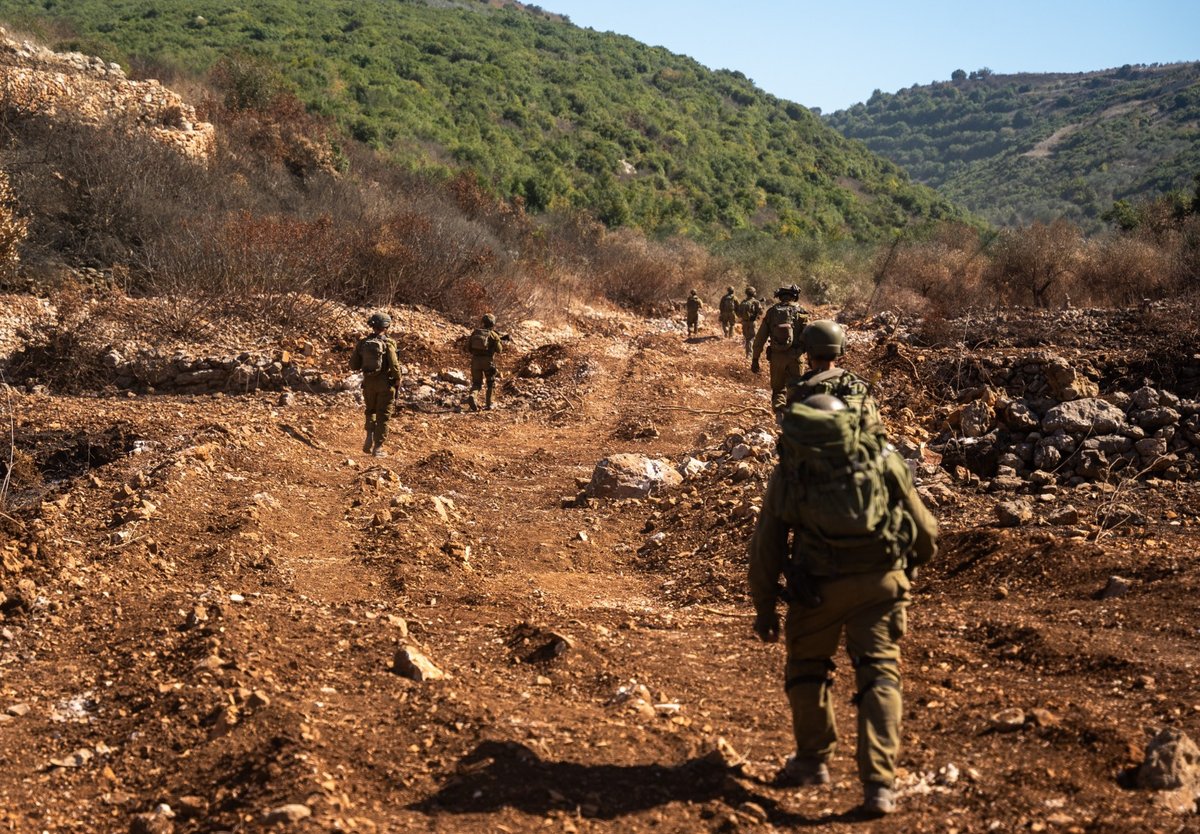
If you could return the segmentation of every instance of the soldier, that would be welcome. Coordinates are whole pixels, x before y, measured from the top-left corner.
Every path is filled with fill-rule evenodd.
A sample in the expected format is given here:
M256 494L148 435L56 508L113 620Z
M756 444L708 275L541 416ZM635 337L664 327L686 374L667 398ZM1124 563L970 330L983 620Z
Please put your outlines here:
M393 399L399 384L400 373L395 343L386 333L391 324L391 318L385 312L374 312L366 321L374 333L359 341L350 359L351 370L363 372L362 388L365 410L365 437L362 449L377 456L383 456L383 444L386 440Z
M769 339L770 346L767 352L770 369L770 380L773 408L780 410L785 406L787 383L801 376L800 359L802 348L800 344L800 333L807 321L807 311L798 304L800 289L794 284L777 288L775 295L779 301L767 309L754 340L751 367L751 371L756 374L760 373L760 356Z
M738 305L737 314L741 323L745 354L748 359L752 357L752 347L758 320L762 314L762 306L757 296L756 288L748 286L745 290L746 298Z
M481 326L472 332L468 339L468 350L471 355L471 385L468 397L468 406L471 411L478 411L479 407L476 398L476 392L481 389L485 378L487 383L485 408L490 410L494 407L493 398L497 369L494 362L494 356L503 350L502 342L507 340L507 336L502 336L495 331L495 316L489 313L482 317Z
M734 287L728 286L726 294L719 300L719 317L723 333L726 338L731 338L734 334L735 326L737 319L737 311L738 303L736 299Z
M691 289L688 297L686 301L686 309L687 335L690 338L698 334L699 318L700 310L703 305L703 301L699 298L695 289Z
M848 396L870 396L870 385L851 371L839 367L834 363L845 353L846 333L839 323L830 320L816 320L807 324L801 333L800 342L805 354L809 370L789 384L787 402L801 401L815 394L829 394L845 400Z
M908 467L881 434L862 427L861 403L850 397L851 406L831 395L819 394L789 405L781 422L780 459L771 476L750 550L749 584L756 611L754 631L765 643L779 640L778 599L787 600L785 690L790 705L796 748L776 778L781 785L825 785L831 780L827 764L837 744L832 691L835 653L843 630L856 681L857 765L864 792L863 814L881 816L895 811L894 783L902 712L899 641L906 632L906 611L916 567L936 555L937 523L916 494ZM778 585L781 573L787 580L786 590Z

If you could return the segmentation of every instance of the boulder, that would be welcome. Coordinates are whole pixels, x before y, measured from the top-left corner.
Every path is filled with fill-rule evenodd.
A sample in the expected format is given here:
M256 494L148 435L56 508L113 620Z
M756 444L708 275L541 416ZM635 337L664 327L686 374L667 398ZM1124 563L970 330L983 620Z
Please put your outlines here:
M1003 527L1017 527L1029 522L1033 516L1033 511L1029 504L1023 501L1006 501L996 505L995 511L999 525Z
M1097 435L1114 433L1126 423L1124 412L1116 406L1098 398L1090 397L1062 403L1048 411L1042 421L1043 432L1052 433L1061 430L1073 435Z
M1175 728L1165 728L1157 734L1147 747L1145 759L1137 771L1136 782L1140 788L1155 790L1176 790L1181 789L1200 795L1200 749L1182 730Z
M1138 425L1145 430L1151 431L1178 423L1181 417L1180 413L1172 408L1164 406L1145 410L1138 413L1136 419Z
M979 399L970 403L963 409L960 420L961 431L964 436L970 438L977 438L986 435L993 427L995 416L992 408L984 399Z
M1063 403L1097 396L1099 392L1097 384L1080 373L1065 360L1060 357L1052 357L1042 367L1052 396Z
M679 486L683 480L683 475L668 461L635 454L624 453L610 456L598 462L586 490L589 496L599 498L643 498L664 489Z

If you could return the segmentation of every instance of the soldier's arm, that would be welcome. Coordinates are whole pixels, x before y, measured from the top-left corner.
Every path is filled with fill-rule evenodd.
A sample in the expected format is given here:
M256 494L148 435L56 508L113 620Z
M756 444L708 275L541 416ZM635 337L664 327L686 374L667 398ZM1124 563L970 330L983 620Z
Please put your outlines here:
M359 345L356 345L349 359L349 366L352 371L358 371L362 369L362 360L359 348Z
M503 338L494 332L491 335L493 347L493 354L500 354L503 350Z
M754 339L753 346L752 362L757 363L766 344L769 334L768 320L770 316L764 316L760 323Z
M917 535L910 561L912 565L923 565L936 556L938 527L937 520L925 505L916 491L908 465L897 452L893 452L886 457L890 484L895 490L895 499L901 501L916 523Z
M387 343L386 359L388 371L388 378L392 386L395 387L399 385L400 378L399 363L398 356L394 342L389 339Z
M748 578L751 595L757 614L769 614L774 612L779 594L779 581L788 557L788 538L789 528L774 513L773 493L776 488L773 475L766 492L754 535L751 542Z

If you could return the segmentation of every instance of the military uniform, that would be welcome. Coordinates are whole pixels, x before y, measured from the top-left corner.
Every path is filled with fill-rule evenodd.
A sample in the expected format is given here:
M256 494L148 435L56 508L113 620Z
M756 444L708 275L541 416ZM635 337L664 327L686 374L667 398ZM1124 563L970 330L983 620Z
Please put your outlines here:
M791 527L781 519L776 501L784 488L782 468L777 466L771 477L751 547L748 581L758 617L773 617L780 593L779 578L786 568L806 577L809 592L820 598L814 608L796 601L789 604L784 629L786 644L785 688L791 709L797 760L823 764L835 751L837 739L832 692L835 653L843 630L856 681L858 716L857 766L865 789L892 789L899 747L902 709L899 644L907 629L906 610L910 602L910 566L928 561L936 552L937 523L916 494L907 464L891 448L884 458L884 478L892 508L898 503L913 521L911 537L898 557L882 554L878 571L833 575L827 569L814 575Z
M694 292L686 299L686 312L687 334L690 338L698 333L699 317L700 311L703 305L702 301Z
M801 376L801 360L804 350L800 342L800 333L807 320L807 313L796 301L782 300L768 308L754 340L752 356L752 369L756 369L765 346L771 342L767 352L769 367L772 404L775 409L781 409L787 402L787 384ZM775 333L777 325L791 323L792 341L790 345L778 344Z
M476 394L482 387L486 378L486 408L490 410L493 406L494 389L497 370L493 357L503 351L502 337L493 328L485 325L474 331L469 338L468 347L471 357L471 384L468 400L468 407L473 411L478 410Z
M762 316L762 305L757 297L750 295L738 305L737 314L740 320L745 353L747 358L751 357L758 319Z
M395 342L388 336L381 331L359 341L350 359L350 369L363 372L362 392L364 400L366 437L363 447L363 451L381 454L383 444L387 437L394 395L400 380L399 365ZM364 360L371 364L370 354L381 352L381 367L374 371L364 370ZM373 351L367 343L372 340L382 340L384 344L382 351Z
M734 334L737 317L737 310L738 304L732 288L730 288L725 295L721 297L719 304L719 317L722 327L723 335L727 338L731 338Z

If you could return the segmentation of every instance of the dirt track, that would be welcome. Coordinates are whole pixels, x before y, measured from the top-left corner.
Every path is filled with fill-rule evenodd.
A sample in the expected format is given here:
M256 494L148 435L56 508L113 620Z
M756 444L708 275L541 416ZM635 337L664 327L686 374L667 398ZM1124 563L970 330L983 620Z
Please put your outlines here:
M1200 698L1194 685L1200 579L1196 549L1200 492L1193 483L1132 484L1146 523L1093 541L1035 527L1007 531L991 527L990 497L966 492L939 513L946 534L941 559L921 578L906 648L906 714L902 814L868 825L850 813L858 800L846 665L839 674L840 724L848 738L833 765L833 789L778 790L768 784L790 741L780 678L782 651L753 641L741 576L753 518L734 511L760 493L770 460L754 461L748 482L708 473L658 500L567 506L599 457L622 450L681 457L712 448L735 429L772 428L761 412L729 413L767 404L733 342L711 339L689 344L674 332L611 330L563 346L577 360L562 387L571 408L529 409L510 396L498 411L476 415L403 412L395 419L391 454L381 461L360 453L359 411L343 397L143 397L19 396L15 428L40 462L60 447L62 480L33 512L0 519L7 541L0 663L0 711L25 704L0 725L0 831L127 831L134 816L168 803L176 831L261 831L265 813L291 802L309 805L312 818L279 826L301 831L689 831L788 828L896 831L1177 831L1196 823L1121 783L1155 730L1174 725L1200 737ZM451 678L415 684L390 670L401 645L418 646ZM1097 599L1112 573L1134 582L1125 598ZM1010 731L999 731L993 716L1016 707L1027 717ZM1081 489L1073 501L1087 514L1111 498ZM720 737L748 762L737 766L717 749ZM642 547L653 530L667 534L661 549Z

